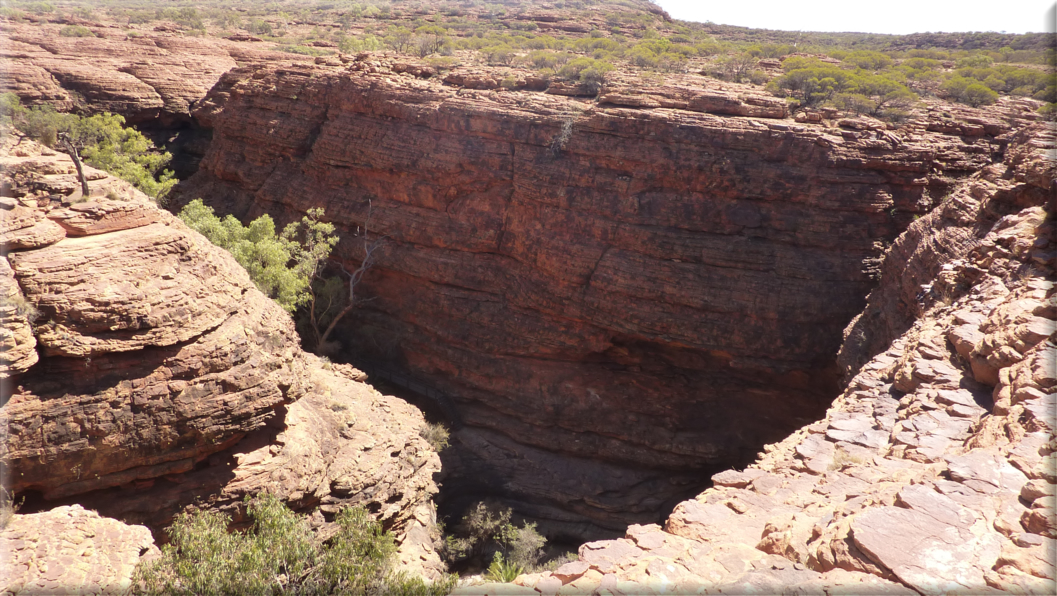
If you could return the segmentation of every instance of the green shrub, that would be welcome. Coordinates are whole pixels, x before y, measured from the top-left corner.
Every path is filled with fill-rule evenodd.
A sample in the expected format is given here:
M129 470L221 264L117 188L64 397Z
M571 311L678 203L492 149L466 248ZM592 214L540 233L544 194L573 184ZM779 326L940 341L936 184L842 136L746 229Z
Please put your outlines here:
M500 552L496 552L492 562L485 573L485 577L494 582L505 583L509 583L513 581L524 571L523 567L519 566L512 562L505 561L503 556Z
M449 443L450 435L449 431L443 424L435 423L428 423L419 431L419 435L429 443L433 447L435 451L439 452L446 448L451 444Z
M47 2L30 2L21 5L21 8L26 11L34 13L39 15L51 13L55 12L55 7L51 4Z
M354 595L394 594L444 595L454 587L454 577L430 584L392 569L392 558L396 549L394 538L362 508L345 508L337 514L338 533L324 543L316 537L305 518L292 512L276 497L265 494L248 500L248 512L254 524L247 533L228 533L229 517L209 510L180 514L168 531L172 542L163 547L161 558L137 568L132 590L135 594L178 596L213 596L241 594L331 594Z
M546 540L536 529L536 523L525 523L520 527L507 523L501 527L497 538L506 559L524 569L532 569L537 566L542 555Z
M517 51L506 44L499 45L482 48L480 51L482 55L489 64L505 65L510 66L517 57Z
M60 31L60 35L66 37L95 37L94 33L86 27L79 25L65 25Z
M849 52L844 58L841 58L842 62L867 70L876 71L890 66L893 62L892 58L880 52L865 50Z
M953 100L976 107L995 103L999 94L975 79L959 76L955 76L944 83L943 89Z
M320 221L324 214L322 209L310 209L301 221L288 224L281 234L277 235L274 222L266 213L245 226L230 214L222 219L199 199L194 199L182 209L179 216L187 225L205 236L213 243L229 251L246 270L259 289L290 312L311 299L311 283L338 240L333 224Z
M339 43L339 48L342 52L349 53L357 53L365 51L375 51L383 49L383 40L374 35L366 34L359 37L351 36L343 37Z
M537 532L535 523L526 523L519 527L510 522L511 509L478 502L462 520L461 529L462 537L447 535L440 549L442 556L450 563L492 554L493 560L488 572L494 568L498 573L505 574L516 568L515 576L526 570L537 569L547 540Z
M858 114L869 114L874 112L877 106L876 103L864 95L855 93L841 93L834 96L832 102L834 106L842 110Z
M604 82L606 74L614 70L613 65L607 62L590 58L582 57L572 60L563 66L558 73L562 76L577 81L587 86L590 93L597 93Z
M253 18L243 28L248 32L257 35L270 35L274 32L271 24L259 18Z
M333 54L332 53L318 48L298 45L284 45L273 48L277 51L295 54L313 56L320 56Z
M542 69L542 68L557 69L569 62L573 57L573 55L565 52L556 52L548 50L534 50L528 54L528 60L534 67Z

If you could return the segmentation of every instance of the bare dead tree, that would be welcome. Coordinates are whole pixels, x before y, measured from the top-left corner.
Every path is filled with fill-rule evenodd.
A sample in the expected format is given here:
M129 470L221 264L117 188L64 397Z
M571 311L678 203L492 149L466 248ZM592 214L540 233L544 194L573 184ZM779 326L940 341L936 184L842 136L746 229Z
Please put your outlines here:
M320 333L321 317L334 307L335 295L327 295L327 307L317 316L317 298L314 291L310 299L310 322L316 338L316 353L321 352L326 344L327 340L342 318L364 301L356 297L356 288L360 283L367 272L372 268L376 261L376 254L383 244L387 237L382 236L373 240L369 237L373 205L368 200L368 213L361 232L357 229L357 237L362 239L364 255L358 267L350 273L342 264L338 264L347 279L347 297L342 308L330 321L324 331Z

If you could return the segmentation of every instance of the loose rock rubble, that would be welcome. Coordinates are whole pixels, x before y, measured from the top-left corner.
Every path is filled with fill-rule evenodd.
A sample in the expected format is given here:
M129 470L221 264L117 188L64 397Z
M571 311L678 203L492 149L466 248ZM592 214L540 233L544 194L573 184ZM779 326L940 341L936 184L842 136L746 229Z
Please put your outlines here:
M824 419L804 427L780 443L769 445L750 468L715 474L712 488L677 507L664 525L632 525L623 539L583 544L577 561L552 572L521 576L514 583L542 594L680 594L705 593L830 594L1054 593L1057 526L1054 513L1057 381L1057 311L1055 307L1052 194L1054 190L1053 132L1037 127L1019 134L1004 163L990 167L955 190L942 206L913 225L889 254L889 259L911 258L896 265L915 273L930 267L938 271L930 289L919 295L917 314L907 330L855 373ZM916 262L935 257L936 249L911 251L908 242L923 244L954 235L960 225L962 241L941 264ZM883 279L871 302L889 300L892 289L915 278L910 274ZM488 585L460 587L459 594L501 594L504 587Z

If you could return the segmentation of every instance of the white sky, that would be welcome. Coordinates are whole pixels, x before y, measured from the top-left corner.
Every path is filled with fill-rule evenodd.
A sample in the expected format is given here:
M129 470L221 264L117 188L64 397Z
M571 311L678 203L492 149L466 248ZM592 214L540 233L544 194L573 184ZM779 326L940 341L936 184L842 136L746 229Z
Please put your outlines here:
M769 29L839 32L862 32L903 34L922 32L1004 31L1010 33L1054 31L1052 7L1053 0L727 0L656 0L673 18L703 22Z

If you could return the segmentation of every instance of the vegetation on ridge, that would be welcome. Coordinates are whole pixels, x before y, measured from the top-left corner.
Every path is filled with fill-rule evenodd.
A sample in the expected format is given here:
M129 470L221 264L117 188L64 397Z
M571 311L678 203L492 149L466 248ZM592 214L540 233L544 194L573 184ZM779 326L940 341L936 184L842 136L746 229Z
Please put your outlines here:
M315 56L339 52L388 51L420 58L440 69L476 64L532 70L540 80L557 79L580 84L586 93L597 93L617 71L657 79L668 73L698 73L761 86L810 106L825 105L849 111L899 119L917 98L935 96L975 106L991 103L1002 95L1032 97L1054 106L1057 96L1053 67L1057 64L1057 49L1050 34L926 33L903 35L779 31L673 20L648 0L558 0L546 3L509 0L296 0L279 4L235 0L226 3L176 0L160 8L141 0L109 0L104 3L70 0L57 6L26 0L13 0L2 14L8 19L42 23L84 20L78 26L98 35L122 34L111 29L92 29L94 19L120 22L129 37L158 24L186 35L255 35L279 51ZM782 62L795 57L819 60L821 64L791 68ZM503 87L515 87L512 73Z
M230 517L208 510L180 514L168 531L172 541L163 547L160 559L140 565L133 579L133 593L154 596L213 596L246 594L271 595L406 595L439 596L450 593L456 580L452 575L432 584L393 569L392 560L396 550L395 539L360 506L341 509L335 520L340 530L331 538L322 541L311 528L306 518L291 511L275 495L263 494L251 499L247 496L248 512L254 524L247 532L228 533Z
M91 166L108 172L129 182L158 202L163 202L169 191L177 181L172 171L163 169L171 160L171 154L156 149L152 142L133 128L124 126L124 117L107 113L86 117L56 112L50 105L23 107L17 95L9 92L0 94L0 128L13 127L35 140L49 147L56 147L60 136L65 135L77 149L81 159Z

